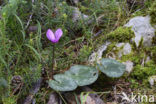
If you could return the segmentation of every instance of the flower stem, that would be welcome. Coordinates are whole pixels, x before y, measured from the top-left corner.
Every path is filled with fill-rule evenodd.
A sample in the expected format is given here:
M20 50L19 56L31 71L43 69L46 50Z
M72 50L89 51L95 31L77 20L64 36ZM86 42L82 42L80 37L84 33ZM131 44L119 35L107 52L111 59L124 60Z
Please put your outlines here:
M54 65L55 53L55 44L53 44L52 47L53 47L52 58L52 66L51 75L52 80L53 78L54 69Z

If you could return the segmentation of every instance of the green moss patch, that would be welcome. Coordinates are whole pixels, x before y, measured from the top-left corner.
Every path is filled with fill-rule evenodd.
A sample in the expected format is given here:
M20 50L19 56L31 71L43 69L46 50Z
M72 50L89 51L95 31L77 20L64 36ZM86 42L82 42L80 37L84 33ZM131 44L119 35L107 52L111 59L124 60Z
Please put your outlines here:
M149 79L147 78L153 75L156 75L156 65L150 64L149 65L144 67L140 65L138 65L134 67L134 71L131 75L132 77L138 80Z
M156 1L154 1L153 4L149 10L149 14L151 17L151 24L154 24L152 25L156 24Z
M130 29L132 28L126 27L120 27L118 28L114 31L108 34L107 35L107 39L108 39L114 42L114 41L117 42L125 42L130 41L130 39L134 36L134 32Z

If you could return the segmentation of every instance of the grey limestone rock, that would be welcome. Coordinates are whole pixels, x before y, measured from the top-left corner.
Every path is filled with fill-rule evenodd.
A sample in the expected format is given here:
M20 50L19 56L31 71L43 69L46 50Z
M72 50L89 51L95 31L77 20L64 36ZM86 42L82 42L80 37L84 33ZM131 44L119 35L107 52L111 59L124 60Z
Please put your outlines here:
M155 33L155 29L151 26L150 21L150 16L142 17L144 16L138 16L133 18L124 26L128 27L132 27L132 32L133 30L135 34L135 38L132 39L135 43L137 47L138 47L141 40L143 37L143 46L151 46L152 44L152 38L153 38Z

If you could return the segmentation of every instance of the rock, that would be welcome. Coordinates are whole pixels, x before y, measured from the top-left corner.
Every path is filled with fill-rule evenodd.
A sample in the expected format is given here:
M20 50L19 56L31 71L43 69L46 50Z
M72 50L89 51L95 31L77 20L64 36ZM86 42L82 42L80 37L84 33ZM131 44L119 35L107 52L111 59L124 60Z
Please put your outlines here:
M152 59L148 56L145 61L145 63L147 63Z
M26 98L22 104L32 104L33 100L33 98L35 95L39 90L41 86L41 84L43 80L44 79L40 78L32 85L32 87L29 92L29 94Z
M134 63L130 61L127 61L122 63L126 65L126 70L128 73L132 72Z
M120 58L124 55L127 55L131 53L132 49L130 44L128 43L119 43L115 44L115 45L110 52L106 54L106 57L111 59L115 59Z
M123 54L126 55L130 54L131 52L131 45L128 43L127 42L124 46L123 50Z
M131 50L131 45L128 43L117 43L116 46L118 48L124 47L118 52L118 57L121 58L123 56L121 55L126 55L130 54L132 49ZM115 47L114 50L116 49Z
M101 98L100 97L100 96L95 93L91 93L87 96L85 104L105 104ZM81 88L83 92L95 92L93 90L86 86L85 86Z
M78 89L75 93L67 92L63 93L63 95L65 99L67 102L67 104L78 104L79 103L84 104L105 104L98 94L96 94L96 91L95 93L91 93L91 92L95 92L93 90L86 86L82 86L84 87L80 87L80 89ZM78 101L78 103L76 102Z
M47 104L61 104L59 102L59 98L57 94L54 92L50 94L49 100Z
M111 42L106 42L105 44L98 48L97 52L92 53L89 57L88 63L89 62L90 64L94 64L95 60L97 63L100 63L100 59L102 58L103 53L107 48L107 47L110 43Z
M117 47L119 48L123 46L125 43L117 43L116 46Z
M125 43L118 43L115 45L117 46L112 49L114 50L112 51L116 50L116 47L118 48L119 48L123 47ZM118 53L118 57L121 58L122 56L122 52L124 51L120 50Z
M87 104L98 104L100 103L96 103L94 100L93 98L92 100L92 97L88 95L84 94L86 95L79 95L75 96L71 93L66 93L64 94L65 98L66 99L68 104L77 104L76 100L75 99L76 96L78 99L78 101L81 101L78 103ZM52 102L51 104L53 104Z
M128 27L132 27L132 32L133 30L135 34L135 38L133 39L132 39L135 43L137 47L138 47L141 40L143 37L143 46L151 46L152 44L152 38L153 38L155 33L155 29L151 26L150 21L150 17L148 16L144 17L140 16L138 16L133 18L124 26Z
M149 82L151 86L154 86L154 82L156 82L156 76L152 76L149 78Z
M83 98L82 102L83 100L82 104L98 104L90 97L92 96L87 96L85 95L80 97Z
M77 104L76 102L76 98L75 100L76 96L78 98L75 94L75 97L74 94L70 92L66 92L62 95L64 95L64 97L66 100L68 104Z
M33 99L32 102L32 104L36 104L36 99Z
M29 97L28 95L23 103L24 104L31 104L33 100L33 95L29 95Z

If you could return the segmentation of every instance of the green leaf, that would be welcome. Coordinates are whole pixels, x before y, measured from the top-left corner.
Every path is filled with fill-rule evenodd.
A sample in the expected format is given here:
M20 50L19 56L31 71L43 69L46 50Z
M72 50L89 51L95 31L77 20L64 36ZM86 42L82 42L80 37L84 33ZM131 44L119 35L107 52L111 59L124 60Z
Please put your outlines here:
M126 67L125 65L115 60L106 58L104 58L100 61L101 63L96 66L100 69L98 70L100 70L104 73L109 77L117 77L115 78L122 76L125 71Z
M66 74L72 78L77 84L77 85L82 86L89 85L93 83L97 80L98 76L98 70L96 68L82 65L77 65L73 66L67 71L64 73Z
M25 46L26 46L32 50L40 61L41 61L41 56L36 49L32 46L28 44L25 44Z
M76 89L77 87L77 85L73 79L68 76L64 74L56 74L58 75L54 75L54 80L49 80L49 86L53 89L57 91L71 91Z

